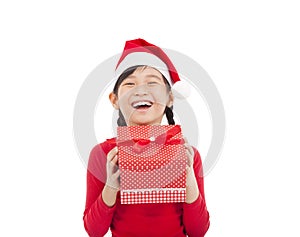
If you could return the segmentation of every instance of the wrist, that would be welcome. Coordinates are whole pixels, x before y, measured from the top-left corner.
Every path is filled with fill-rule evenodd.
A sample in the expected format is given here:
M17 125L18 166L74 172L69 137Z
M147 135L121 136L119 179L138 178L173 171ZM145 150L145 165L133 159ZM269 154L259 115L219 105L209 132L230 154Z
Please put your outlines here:
M102 191L102 197L103 201L107 206L111 207L115 205L116 201L117 193L118 193L118 189L116 189L110 186L106 185L105 185Z
M198 198L200 194L198 187L188 187L187 185L186 190L186 201L184 201L188 204L190 204L196 201Z
M190 204L197 200L200 194L198 187L198 185L195 174L193 169L187 173L186 188L186 203Z
M197 187L197 180L193 169L191 169L187 172L186 181L186 186L188 187L192 187L196 185Z

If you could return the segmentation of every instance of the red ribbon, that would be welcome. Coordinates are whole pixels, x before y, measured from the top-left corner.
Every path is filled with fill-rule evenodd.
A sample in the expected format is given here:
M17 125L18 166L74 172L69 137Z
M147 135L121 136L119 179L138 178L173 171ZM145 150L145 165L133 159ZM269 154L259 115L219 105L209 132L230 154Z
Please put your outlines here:
M106 140L111 143L115 143L122 146L132 146L135 150L140 151L141 151L148 145L152 142L157 144L164 145L174 145L183 144L186 142L182 139L174 139L173 137L181 131L181 129L179 125L175 125L175 126L164 133L155 138L151 139L137 138L130 139L128 140L110 139Z

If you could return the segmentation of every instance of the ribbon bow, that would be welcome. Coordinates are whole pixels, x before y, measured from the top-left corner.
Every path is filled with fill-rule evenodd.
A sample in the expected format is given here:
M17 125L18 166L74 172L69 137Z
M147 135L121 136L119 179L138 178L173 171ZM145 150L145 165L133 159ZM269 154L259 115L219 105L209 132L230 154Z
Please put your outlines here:
M164 133L156 137L150 137L149 139L139 138L135 138L127 140L123 140L117 139L118 140L112 139L110 139L107 141L115 143L122 146L131 146L133 147L135 151L139 152L139 153L143 151L145 147L151 143L155 143L161 145L173 145L184 144L184 140L182 139L175 139L174 136L179 133L181 129L179 125L175 125L175 126Z

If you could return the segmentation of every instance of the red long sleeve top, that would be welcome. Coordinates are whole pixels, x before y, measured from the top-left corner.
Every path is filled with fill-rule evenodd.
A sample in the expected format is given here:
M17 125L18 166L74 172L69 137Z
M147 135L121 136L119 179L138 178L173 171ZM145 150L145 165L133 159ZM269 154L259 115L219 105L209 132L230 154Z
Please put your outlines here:
M110 228L113 237L182 237L186 236L193 237L203 237L209 228L209 215L206 206L202 173L202 164L199 152L194 148L195 153L194 160L194 169L200 194L197 200L191 204L183 203L143 204L120 205L120 194L118 192L116 203L113 207L108 207L104 202L102 198L102 191L105 185L106 177L106 154L116 145L106 142L104 142L95 146L92 150L90 154L87 175L87 184L86 205L83 218L85 228L90 237L97 237L104 236Z

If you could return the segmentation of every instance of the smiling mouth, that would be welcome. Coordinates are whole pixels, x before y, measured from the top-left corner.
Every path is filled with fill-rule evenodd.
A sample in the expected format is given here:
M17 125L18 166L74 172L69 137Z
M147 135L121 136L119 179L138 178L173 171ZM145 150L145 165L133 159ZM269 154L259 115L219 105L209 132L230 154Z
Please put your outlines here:
M146 109L150 108L153 104L153 102L149 101L137 101L135 102L134 102L131 104L134 109Z

